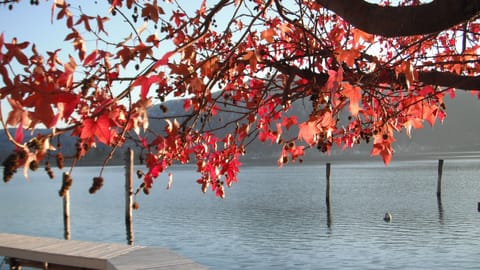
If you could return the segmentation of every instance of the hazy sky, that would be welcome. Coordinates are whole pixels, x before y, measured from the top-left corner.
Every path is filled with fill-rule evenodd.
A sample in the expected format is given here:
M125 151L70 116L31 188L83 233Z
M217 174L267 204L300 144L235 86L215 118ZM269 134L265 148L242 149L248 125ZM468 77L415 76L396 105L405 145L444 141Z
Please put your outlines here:
M11 12L6 5L0 6L0 33L4 33L6 41L10 41L13 36L17 37L19 41L23 41L27 40L35 42L39 51L52 51L62 45L63 38L69 32L64 25L64 22L55 21L52 25L51 20L51 2L41 2L39 6L31 6L29 1L22 1L18 4L15 4ZM480 119L480 103L477 98L461 91L458 91L457 98L451 102L448 97L447 110L448 116L443 125L438 124L432 129L428 127L420 131L414 131L414 141L416 136L420 138L428 137L443 144L447 143L458 144L469 143L475 141L480 141ZM118 34L126 36L130 30L122 28L120 24L111 23L112 26L108 30L111 36ZM108 4L87 5L87 8L94 8L98 11L108 12ZM87 42L87 46L96 46L93 41ZM108 1L99 0L100 4Z

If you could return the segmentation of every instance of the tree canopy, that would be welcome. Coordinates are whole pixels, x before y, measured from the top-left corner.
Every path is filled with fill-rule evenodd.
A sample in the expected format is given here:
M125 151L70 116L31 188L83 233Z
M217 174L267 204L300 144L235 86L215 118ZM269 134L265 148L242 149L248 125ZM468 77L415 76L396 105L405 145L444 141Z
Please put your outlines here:
M8 181L18 168L34 169L51 157L63 168L62 148L52 142L55 137L72 136L79 138L73 164L99 143L112 147L103 165L128 141L142 148L147 170L143 175L142 187L147 194L155 179L176 163L194 163L199 174L198 182L204 192L209 188L218 196L224 197L225 188L237 181L241 156L247 154L245 148L252 140L257 139L280 149L279 166L300 160L307 150L328 154L333 146L345 150L361 143L371 143L371 156L380 156L387 165L391 161L395 136L402 131L411 136L411 130L434 124L446 117L445 95L454 96L456 90L477 92L480 88L480 0L434 0L427 3L416 0L402 0L394 5L388 1L374 4L363 0L220 0L216 1L146 0L98 0L92 3L55 0L51 3L31 0L31 5L51 5L51 23L61 25L68 34L53 42L58 48L48 51L38 51L33 40L18 40L6 25L0 34L0 99L9 103L8 114L0 114L4 129L16 149L4 162L4 180ZM165 129L160 130L149 129L149 108L159 105L164 112ZM184 113L173 116L167 113L166 101L182 97ZM308 113L308 119L300 119L290 111L293 103L300 103ZM3 0L0 7L15 13L19 0ZM35 133L34 139L25 140L24 131ZM221 111L231 115L227 120L216 117ZM49 132L36 133L39 128L47 128ZM100 182L101 173L94 178L94 184Z

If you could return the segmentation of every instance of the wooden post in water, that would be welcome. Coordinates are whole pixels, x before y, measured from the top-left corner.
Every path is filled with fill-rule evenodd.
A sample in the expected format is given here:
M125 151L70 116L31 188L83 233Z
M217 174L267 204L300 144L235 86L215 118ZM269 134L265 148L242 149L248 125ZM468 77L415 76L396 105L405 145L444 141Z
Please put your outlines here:
M332 164L328 163L326 165L326 202L328 209L330 206L330 179L331 165Z
M66 240L70 240L71 236L70 216L70 198L69 194L70 194L69 188L68 188L64 190L63 199L63 210L64 230L64 239ZM64 179L65 182L65 178L69 176L64 173L63 179Z
M443 167L444 161L443 159L439 159L438 162L438 171L437 188L437 193L436 193L438 198L440 198L441 197L442 181Z
M126 172L125 185L125 203L126 201L125 208L125 218L126 224L127 242L130 246L134 244L133 220L133 175L134 159L133 150L129 147L126 154L125 162L126 166L125 168Z

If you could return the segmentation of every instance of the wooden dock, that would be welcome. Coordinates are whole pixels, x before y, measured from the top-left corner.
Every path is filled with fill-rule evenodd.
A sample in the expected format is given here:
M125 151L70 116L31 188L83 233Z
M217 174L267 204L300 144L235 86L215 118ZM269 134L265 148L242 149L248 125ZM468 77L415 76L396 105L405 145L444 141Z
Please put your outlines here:
M134 246L109 243L100 243L68 240L12 234L0 233L0 256L8 257L12 264L18 263L19 266L31 267L50 270L59 269L73 269L124 270L139 270L143 269L156 270L170 269L179 270L198 270L207 268L194 262L188 258L182 257L167 249L155 247Z

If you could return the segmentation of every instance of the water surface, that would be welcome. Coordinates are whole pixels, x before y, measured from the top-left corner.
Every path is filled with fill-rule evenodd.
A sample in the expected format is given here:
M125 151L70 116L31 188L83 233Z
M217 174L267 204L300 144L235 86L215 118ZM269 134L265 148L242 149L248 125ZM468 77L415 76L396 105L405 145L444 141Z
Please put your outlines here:
M242 168L238 183L226 190L226 199L217 199L211 192L203 194L195 181L198 177L192 167L174 169L174 184L170 191L165 190L167 176L162 176L155 184L150 196L138 195L140 209L134 212L135 244L167 247L213 269L459 269L478 269L478 259L480 255L480 215L477 211L477 203L480 199L480 183L478 179L480 160L445 160L442 200L436 198L437 160L397 161L386 167L379 161L332 164L331 185L331 208L327 209L325 201L325 164L289 166L281 169L267 166L251 166ZM105 186L93 196L88 193L92 177L98 174L98 167L75 168L73 176L74 182L71 193L72 239L126 243L124 216L124 171L122 167L112 167L105 170ZM0 231L63 238L62 201L58 194L60 180L48 180L43 171L31 174L31 182L26 182L20 174L9 183L0 185ZM382 221L386 210L392 213L393 221L389 223Z

